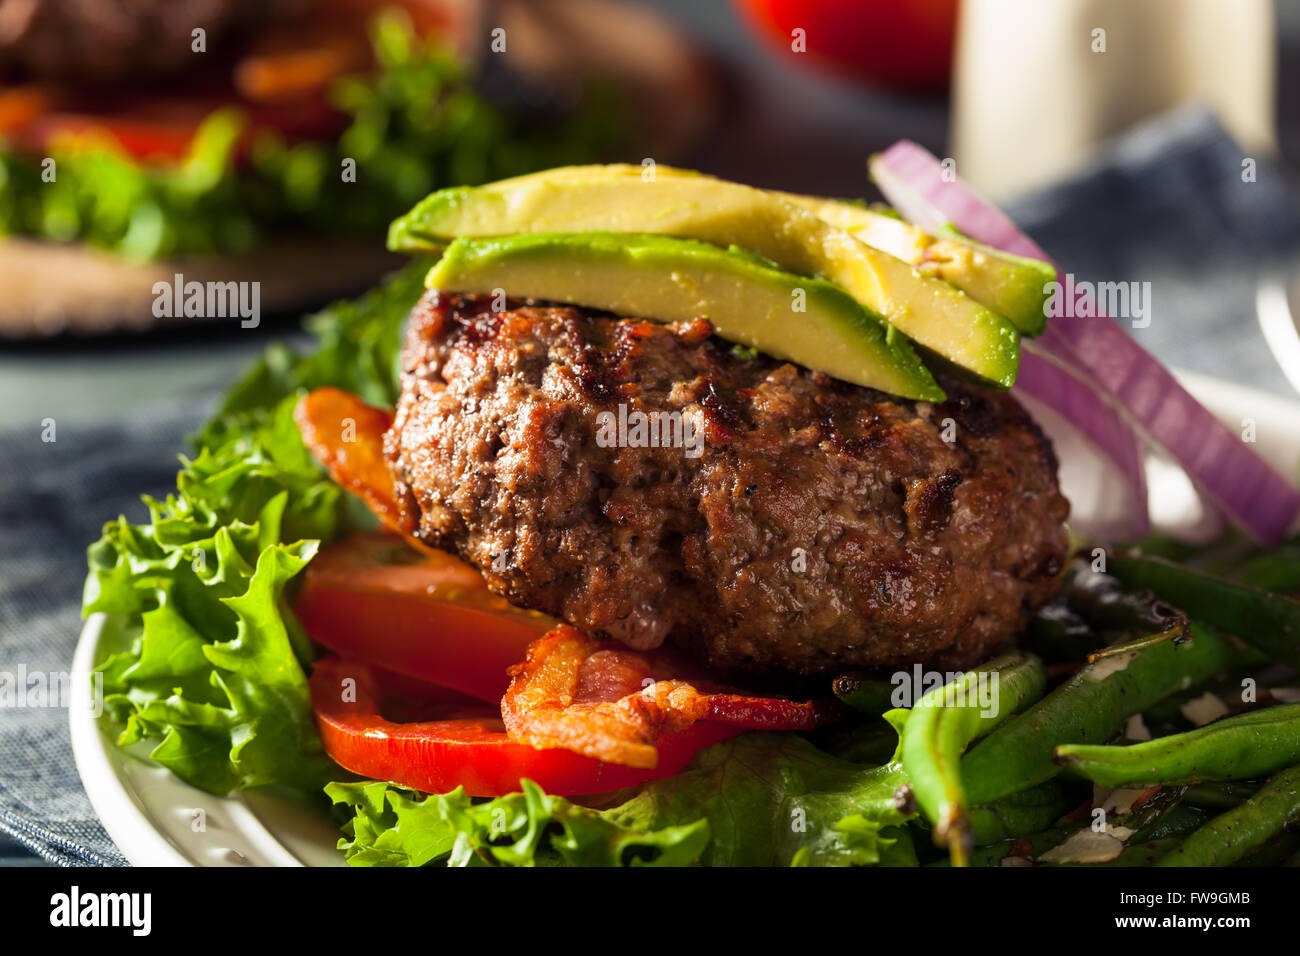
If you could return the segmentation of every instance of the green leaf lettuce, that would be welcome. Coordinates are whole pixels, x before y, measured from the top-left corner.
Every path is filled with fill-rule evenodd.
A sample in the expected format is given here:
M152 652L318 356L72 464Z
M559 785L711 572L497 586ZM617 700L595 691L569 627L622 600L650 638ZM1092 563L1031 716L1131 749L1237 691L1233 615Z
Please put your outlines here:
M521 793L475 802L461 791L427 796L383 782L332 783L325 789L344 818L344 839L339 843L352 866L492 865L685 865L693 863L734 866L917 864L898 790L907 782L896 759L878 767L856 764L833 757L796 734L750 732L704 750L686 771L644 787L614 806L595 810L545 793L529 782Z
M331 307L308 321L319 347L301 358L284 346L275 346L244 375L193 441L198 455L182 461L176 493L161 501L145 498L150 520L135 525L123 517L108 523L100 540L89 548L83 613L106 612L111 655L103 664L106 711L119 726L122 745L152 740L152 757L186 780L213 793L276 783L312 791L338 772L324 756L314 727L304 669L313 649L287 605L294 580L322 544L371 519L325 475L304 446L291 412L303 391L328 384L353 390L375 402L391 403L397 387L397 353L403 319L421 292L426 263L416 261L366 296Z

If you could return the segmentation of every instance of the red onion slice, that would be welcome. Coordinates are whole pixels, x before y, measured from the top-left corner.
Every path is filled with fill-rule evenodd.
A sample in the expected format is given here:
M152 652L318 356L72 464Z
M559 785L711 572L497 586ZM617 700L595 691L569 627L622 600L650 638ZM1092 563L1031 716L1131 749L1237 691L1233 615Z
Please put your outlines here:
M1265 543L1275 543L1284 536L1300 511L1300 493L1179 385L1172 374L1115 323L1093 308L1094 318L1054 317L1038 344L1093 388L1102 404L1122 409L1145 433L1183 467L1200 492ZM950 224L980 242L1012 253L1050 261L1043 251L1017 228L1005 214L975 194L931 154L913 142L900 141L870 160L871 174L886 197L905 217L931 231ZM1023 364L1019 388L1046 403L1073 407L1056 409L1093 440L1099 432L1109 437L1095 443L1127 477L1134 495L1145 487L1139 454L1137 469L1108 424L1100 425L1103 415L1086 403L1051 392L1048 375L1037 368L1026 377ZM1145 506L1142 521L1134 520L1125 537L1138 537L1146 527Z
M1122 414L1068 364L1022 341L1021 366L1015 390L1030 410L1051 439L1059 457L1088 479L1081 485L1071 480L1074 476L1069 470L1061 475L1062 488L1076 510L1091 516L1085 525L1092 534L1107 540L1137 540L1149 533L1148 492L1143 464L1143 443ZM1103 488L1109 500L1088 502L1082 497L1094 488ZM1084 461L1088 458L1101 459L1120 480L1107 480L1105 469ZM1053 414L1043 414L1038 402Z

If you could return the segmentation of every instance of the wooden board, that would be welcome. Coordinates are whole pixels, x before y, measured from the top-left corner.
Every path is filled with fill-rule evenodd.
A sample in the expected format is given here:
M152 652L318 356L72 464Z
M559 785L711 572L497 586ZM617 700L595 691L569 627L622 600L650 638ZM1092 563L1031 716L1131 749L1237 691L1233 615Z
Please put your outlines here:
M188 282L258 282L261 315L314 306L363 290L383 274L401 264L404 259L386 252L382 243L345 243L269 239L256 254L245 256L202 256L138 263L80 244L61 245L11 237L0 244L0 338L44 337L67 331L86 334L145 329L154 325L204 321L230 322L238 319L160 318L154 315L155 283L173 284L178 273Z

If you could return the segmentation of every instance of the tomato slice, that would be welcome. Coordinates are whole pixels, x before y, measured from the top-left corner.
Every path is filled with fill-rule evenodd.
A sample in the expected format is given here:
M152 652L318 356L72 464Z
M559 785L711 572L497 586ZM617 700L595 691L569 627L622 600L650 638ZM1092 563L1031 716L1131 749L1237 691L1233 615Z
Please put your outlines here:
M499 717L488 707L449 698L436 687L425 686L423 703L437 719L401 722L388 719L383 710L406 703L388 675L370 666L331 655L315 663L310 685L317 725L326 753L338 764L354 773L431 793L443 793L462 786L470 796L499 796L519 790L522 778L532 780L549 793L564 796L601 793L637 785L682 771L698 751L742 732L741 728L701 721L680 732L659 738L659 765L647 770L604 762L563 749L540 749L510 741Z
M293 608L312 639L336 651L498 704L509 683L508 668L525 658L529 645L558 623L544 614L521 610L489 591L478 570L446 552L413 550L401 537L380 533L350 537L325 548L308 566Z

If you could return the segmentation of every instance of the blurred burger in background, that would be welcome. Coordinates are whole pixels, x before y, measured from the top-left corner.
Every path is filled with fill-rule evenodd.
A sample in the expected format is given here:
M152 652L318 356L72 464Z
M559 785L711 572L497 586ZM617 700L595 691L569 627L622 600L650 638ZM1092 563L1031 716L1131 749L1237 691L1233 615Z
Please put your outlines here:
M184 264L186 276L261 279L264 308L297 307L367 285L390 261L372 251L389 220L430 191L446 185L473 184L556 165L611 157L643 135L664 136L651 120L635 132L624 121L631 103L677 94L705 103L709 79L692 51L653 15L595 0L496 4L462 0L125 0L108 4L69 0L0 0L0 236L0 284L14 291L0 307L0 334L22 335L147 323L151 280ZM611 46L590 32L628 33L628 17L644 51L639 57L621 49L617 68L587 51ZM669 140L689 137L678 118Z

